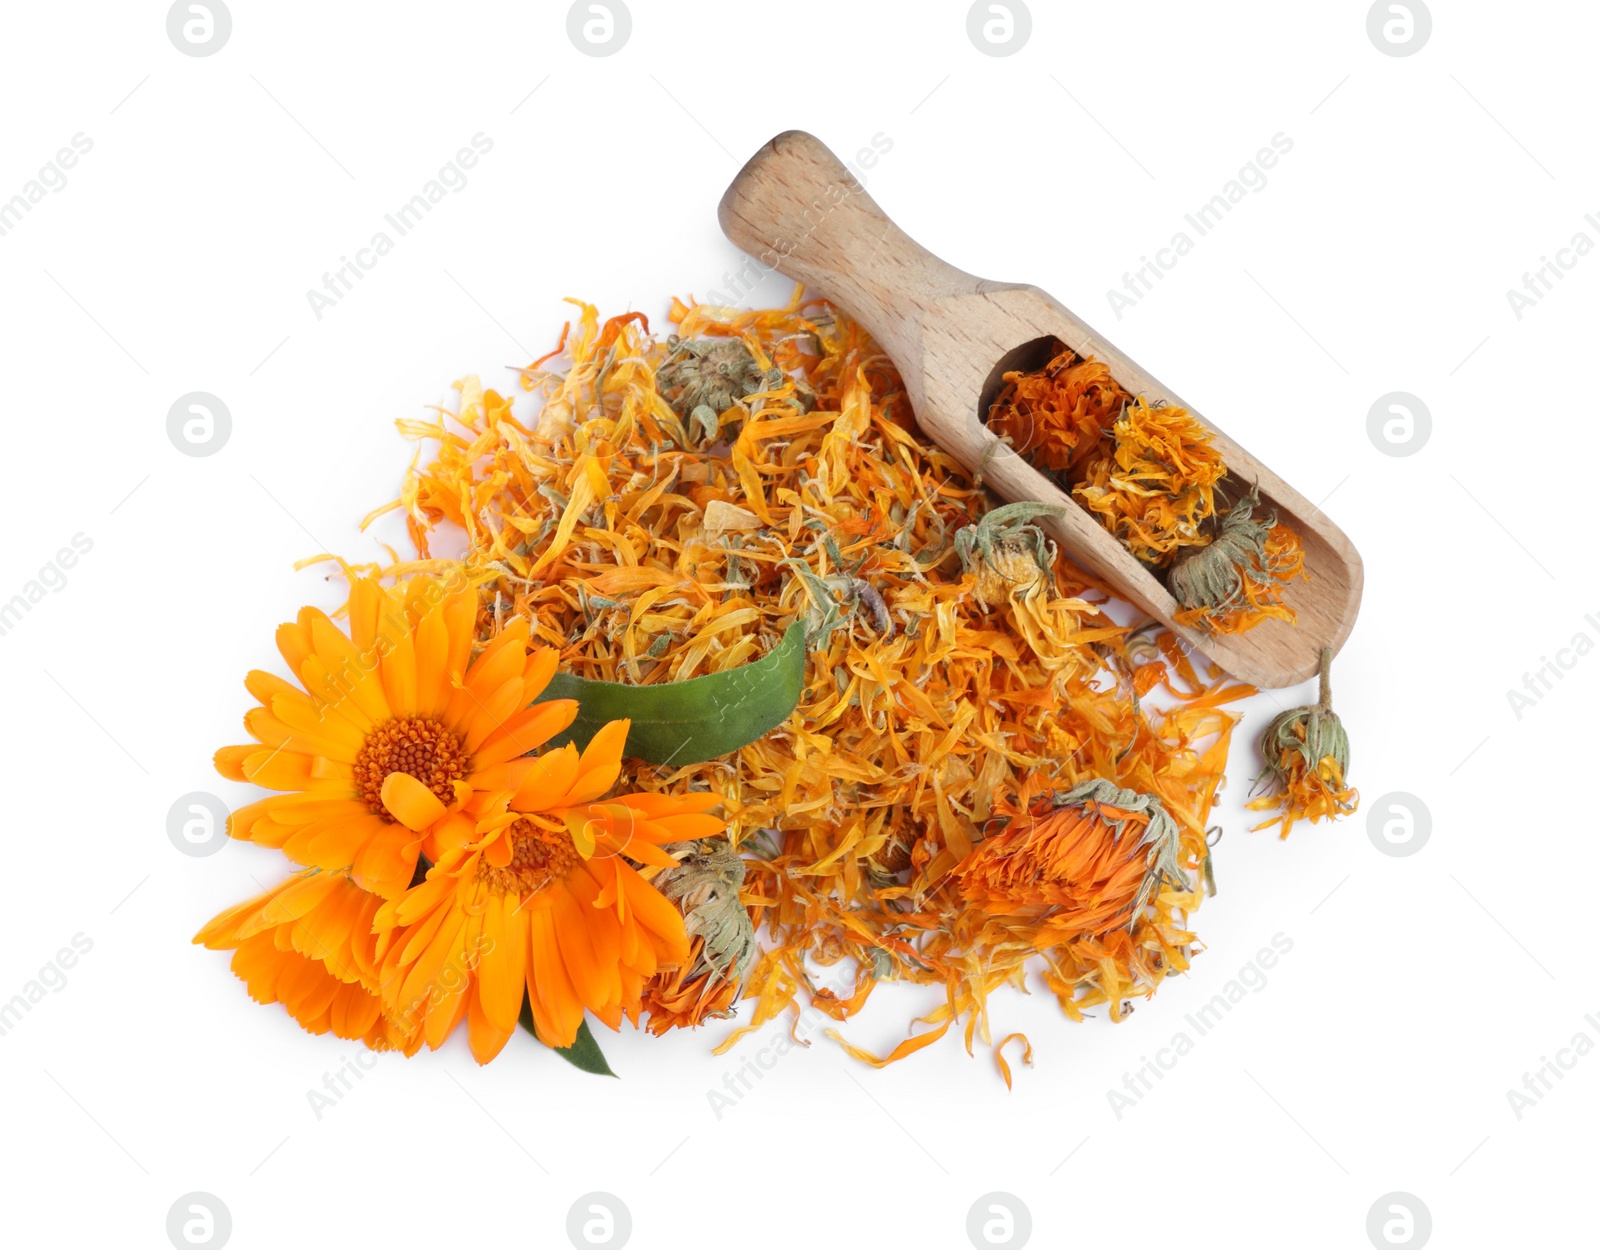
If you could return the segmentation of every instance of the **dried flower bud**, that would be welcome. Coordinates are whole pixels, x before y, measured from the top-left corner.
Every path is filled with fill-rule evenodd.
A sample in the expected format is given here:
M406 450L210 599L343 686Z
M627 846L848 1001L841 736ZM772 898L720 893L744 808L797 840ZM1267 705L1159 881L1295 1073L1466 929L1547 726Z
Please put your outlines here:
M1210 632L1242 632L1270 617L1294 621L1295 613L1282 602L1281 587L1292 577L1303 572L1303 553L1291 530L1277 525L1275 513L1268 512L1260 521L1252 516L1260 501L1258 489L1253 486L1248 494L1238 500L1223 518L1211 543L1182 550L1175 560L1168 579L1168 587L1182 610L1174 617L1179 624L1200 626Z
M656 889L683 912L688 937L703 940L698 959L685 972L690 980L706 972L741 981L759 950L747 909L740 901L739 892L745 877L745 862L725 838L716 838L693 844L670 844L666 849L674 855L686 850L677 867L663 871L653 880Z
M1091 357L1080 359L1071 349L1057 340L1045 368L1034 372L1017 371L1004 374L1004 385L992 404L988 416L989 429L1010 443L1014 450L1042 470L1069 471L1090 454L1116 421L1130 397L1112 377L1106 364Z
M993 544L988 554L980 560L978 575L974 585L974 592L979 602L986 608L1003 603L1012 595L1025 597L1045 587L1049 569L1041 566L1038 554L1027 540L1013 536L1005 538Z
M1279 814L1256 828L1281 823L1280 837L1286 837L1296 820L1332 819L1356 810L1360 795L1346 784L1350 753L1347 733L1331 705L1331 648L1322 649L1318 704L1281 713L1268 724L1259 742L1264 765L1255 782L1255 789L1267 792L1247 805L1254 810L1278 809Z
M1105 778L1082 782L1064 794L997 802L991 830L953 872L962 896L995 914L1037 916L1046 930L1063 941L1101 935L1121 925L1134 926L1162 883L1188 888L1179 860L1180 836L1176 823L1155 796L1121 788Z
M1215 486L1228 472L1209 430L1184 408L1158 403L1151 405L1138 395L1117 420L1110 440L1102 440L1095 455L1085 464L1083 478L1072 489L1072 495L1133 555L1149 568L1167 568L1182 548L1206 545L1205 525L1215 515Z
M740 903L739 890L745 875L744 860L724 838L697 843L676 843L663 848L682 857L677 867L663 871L654 880L655 887L684 914L686 930L691 940L689 959L682 966L661 968L645 987L640 1001L648 1014L647 1030L658 1037L673 1028L694 1027L707 1020L731 1017L745 975L759 950L747 909Z
M973 592L984 607L1004 603L1013 595L1023 599L1038 590L1048 588L1055 550L1040 528L1027 522L1038 516L1060 516L1066 511L1061 506L1021 502L992 509L977 522L964 527L955 535L954 544L964 571L978 570Z
M669 356L655 375L657 389L675 412L706 431L708 438L714 437L721 414L750 395L781 386L786 377L777 367L763 369L743 341L733 338L692 340L673 336L668 339Z

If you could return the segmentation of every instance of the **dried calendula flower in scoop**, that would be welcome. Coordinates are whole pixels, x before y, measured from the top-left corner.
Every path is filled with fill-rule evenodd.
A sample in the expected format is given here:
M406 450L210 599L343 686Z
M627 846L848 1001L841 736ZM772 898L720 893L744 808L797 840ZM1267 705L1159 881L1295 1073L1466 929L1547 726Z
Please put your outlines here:
M1134 556L1149 567L1166 567L1182 547L1205 545L1209 540L1202 527L1215 513L1214 487L1228 472L1206 429L1185 408L1147 404L1142 396L1127 407L1112 429L1114 445L1105 447L1087 465L1084 479L1073 488L1073 495Z
M1057 341L1051 360L1042 370L1032 372L1016 371L1004 374L1004 385L989 409L988 424L997 436L1009 439L1014 450L1040 468L1067 473L1094 451L1130 398L1103 362L1090 358L1081 359L1069 348Z
M1357 810L1359 793L1345 783L1349 766L1349 740L1339 717L1332 711L1330 681L1331 649L1324 647L1321 658L1318 704L1281 713L1270 722L1259 743L1265 767L1256 780L1256 789L1265 786L1268 792L1246 804L1254 811L1278 810L1279 814L1255 827L1261 829L1280 822L1280 837L1286 838L1295 821L1333 819Z
M1236 502L1223 519L1212 542L1203 547L1184 549L1173 564L1167 584L1182 609L1173 618L1179 625L1200 627L1210 633L1241 633L1270 618L1295 621L1295 612L1283 602L1282 588L1294 575L1304 576L1304 554L1297 537L1270 512L1258 521L1253 514L1260 504L1259 491L1255 488Z

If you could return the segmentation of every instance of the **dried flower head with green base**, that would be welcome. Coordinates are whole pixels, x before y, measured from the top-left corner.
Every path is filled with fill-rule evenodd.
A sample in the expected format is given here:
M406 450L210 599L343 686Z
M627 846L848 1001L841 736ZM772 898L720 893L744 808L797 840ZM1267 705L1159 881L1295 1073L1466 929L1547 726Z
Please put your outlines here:
M746 874L745 862L724 837L674 845L668 852L682 856L677 867L663 871L654 881L656 888L684 914L690 940L700 939L702 946L691 964L690 977L709 972L742 980L758 951L751 919L739 896Z
M669 355L655 375L656 388L672 409L689 422L690 431L701 430L707 442L715 441L719 432L721 415L747 397L780 387L786 380L782 369L762 366L740 338L684 339L674 335L668 338Z
M1168 587L1181 608L1174 618L1180 624L1201 628L1207 632L1242 632L1267 619L1295 620L1295 612L1283 602L1282 588L1292 577L1305 575L1303 551L1292 533L1277 524L1276 513L1269 510L1260 520L1253 516L1260 503L1258 488L1254 486L1227 511L1208 545L1186 548L1178 556L1168 576Z
M1264 767L1254 786L1267 792L1246 805L1254 810L1277 810L1278 814L1255 828L1281 824L1280 837L1286 837L1296 820L1332 819L1355 811L1360 799L1357 791L1347 785L1350 750L1347 732L1331 704L1330 670L1332 650L1322 649L1318 703L1284 712L1273 718L1259 740Z
M725 837L684 843L665 848L680 859L676 867L664 870L653 879L653 886L682 913L691 943L690 957L682 965L652 982L643 994L650 1033L659 1036L670 1028L690 1026L733 1015L735 1002L759 950L752 920L739 895L746 876L746 862Z
M1181 863L1179 827L1158 798L1098 776L1062 792L1040 794L1027 784L1018 796L999 799L983 839L953 870L952 877L962 897L995 917L1027 917L1064 941L1097 940L1117 929L1132 933L1162 889L1187 894L1192 889Z
M1023 502L996 507L977 521L958 530L953 541L963 572L978 571L974 588L980 603L987 607L993 602L1003 602L1013 592L1025 593L1048 586L1057 550L1040 528L1028 522L1040 516L1059 516L1066 510L1058 505Z

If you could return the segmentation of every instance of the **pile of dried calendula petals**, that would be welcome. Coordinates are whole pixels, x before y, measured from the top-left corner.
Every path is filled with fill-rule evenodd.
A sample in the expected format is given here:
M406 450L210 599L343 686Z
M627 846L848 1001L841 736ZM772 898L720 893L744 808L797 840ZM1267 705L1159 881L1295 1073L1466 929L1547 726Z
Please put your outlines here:
M1234 503L1218 509L1229 471L1206 428L1185 409L1130 395L1100 362L1056 342L1047 365L1038 370L1009 372L987 415L990 428L1043 472L1051 476L1137 559L1165 582L1179 605L1178 624L1212 633L1241 633L1268 619L1295 620L1282 592L1291 579L1306 576L1299 539L1271 513L1257 519L1260 499L1253 483L1236 484Z
M463 378L456 411L399 424L424 444L397 501L420 559L460 555L481 591L480 636L489 638L518 618L579 677L646 687L734 669L771 654L794 621L805 625L804 691L786 722L733 754L681 766L626 761L619 784L636 791L719 793L728 841L677 849L678 869L640 868L687 917L691 961L656 978L644 996L652 1033L728 1014L741 997L754 1010L721 1047L776 1018L814 1008L846 1023L883 981L931 987L908 1039L880 1058L828 1030L852 1055L879 1066L927 1046L953 1027L990 1044L988 996L1035 973L1073 1020L1102 1004L1114 1020L1189 962L1196 938L1187 925L1209 877L1207 834L1236 718L1226 707L1253 692L1186 654L1169 630L1120 626L1104 609L1110 600L1032 524L1046 508L996 503L918 432L894 366L857 325L798 291L789 307L751 312L673 302L674 335L659 340L637 312L606 320L583 303L555 352L522 372L521 393L503 395ZM1212 489L1224 470L1175 410L1130 403L1095 362L1067 362L1075 400L1063 400L1051 454L1082 471L1086 503L1160 554L1176 556L1214 514ZM1160 486L1164 501L1147 507L1122 476L1180 446L1198 468ZM1252 508L1240 499L1228 542L1249 547Z

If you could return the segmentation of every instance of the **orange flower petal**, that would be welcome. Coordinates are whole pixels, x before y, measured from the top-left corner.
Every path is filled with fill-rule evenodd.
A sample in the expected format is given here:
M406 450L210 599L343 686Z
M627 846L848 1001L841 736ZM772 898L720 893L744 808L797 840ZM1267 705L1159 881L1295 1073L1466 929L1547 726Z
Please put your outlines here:
M414 831L423 832L445 816L447 809L437 796L424 784L408 774L396 772L385 777L381 791L381 799L384 807L394 819Z

